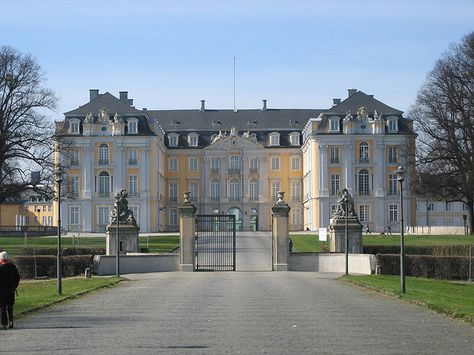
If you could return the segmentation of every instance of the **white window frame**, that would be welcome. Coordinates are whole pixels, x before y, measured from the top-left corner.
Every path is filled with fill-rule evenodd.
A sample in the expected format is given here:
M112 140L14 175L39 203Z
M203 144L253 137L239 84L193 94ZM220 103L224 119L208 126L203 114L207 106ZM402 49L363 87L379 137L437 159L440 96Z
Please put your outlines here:
M171 147L178 147L179 135L175 133L171 133L169 134L168 135L168 146Z
M365 223L369 223L371 222L370 209L370 205L365 204L361 204L360 206L359 204L359 218L360 222Z
M291 201L293 202L297 202L301 201L301 181L297 180L293 180L292 182L291 180Z
M398 159L398 147L396 146L389 146L388 149L388 163L397 163Z
M229 166L231 170L240 170L240 157L237 155L233 155L229 157Z
M339 133L340 131L340 118L338 117L331 117L330 119L329 117L330 128L330 132L333 133Z
M253 201L257 201L258 199L259 191L258 180L256 179L250 179L249 184L249 200Z
M138 134L138 119L136 118L129 118L127 121L127 130L128 134Z
M277 194L280 190L280 182L278 181L272 181L271 184L271 197L272 201L277 201L278 198L278 194Z
M80 156L79 149L74 148L70 150L70 165L73 166L78 166L80 163Z
M359 145L359 163L369 163L370 161L370 147L368 143L369 142L361 142Z
M398 217L398 205L396 204L390 204L389 207L389 217L388 215L389 222L398 222L399 218Z
M172 226L178 226L178 213L177 209L170 209L169 216L169 225Z
M339 148L338 146L331 146L329 152L330 150L330 163L332 164L336 164L340 163L340 159Z
M229 200L234 201L239 201L241 198L241 181L238 179L234 179L236 178L229 180Z
M131 197L139 197L138 190L138 176L136 175L129 175L128 188L128 195Z
M210 183L210 197L211 201L219 201L220 197L220 183L219 179L212 179Z
M397 133L398 131L398 118L396 117L389 117L387 120L387 129L389 133Z
M108 197L110 192L111 192L111 177L109 173L105 171L101 171L99 175L99 179L98 190L99 197Z
M103 143L99 145L98 158L99 156L99 165L106 165L110 164L110 149L108 144L104 143Z
M188 145L192 147L198 147L199 137L199 135L198 134L193 132L193 133L188 134Z
M70 176L70 189L71 195L74 199L75 198L79 197L80 184L79 183L79 176L75 175L71 175L73 176Z
M366 196L370 195L370 176L369 172L365 169L362 169L358 172L357 177L357 190L359 195L362 196Z
M71 118L73 119L69 119L69 129L68 133L73 134L80 134L80 120L76 118Z
M295 156L291 157L291 170L300 170L300 157L298 156Z
M197 172L198 170L198 158L194 157L190 157L189 159L188 157L188 171Z
M178 170L178 158L176 157L169 157L168 160L168 171L171 172L177 172Z
M170 181L168 184L168 195L169 201L173 202L177 202L178 200L178 183L175 181Z
M128 164L131 165L137 165L138 163L138 153L137 148L129 148L128 153Z
M388 195L398 195L398 178L396 174L389 174L388 179Z
M188 184L188 191L190 191L191 195L191 201L198 201L199 195L199 186L198 181L189 181Z
M110 220L110 207L108 206L97 206L97 224L101 226L103 226L109 224Z
M271 170L274 171L279 171L280 169L280 157L271 157Z
M269 134L269 140L270 146L279 146L280 144L280 134L277 132L273 132Z
M80 206L69 206L69 224L74 225L79 225L80 223Z
M290 141L290 145L293 146L299 146L300 144L300 133L296 132L293 132L289 134Z
M333 196L338 194L340 190L340 175L338 174L331 174L331 195L333 195Z

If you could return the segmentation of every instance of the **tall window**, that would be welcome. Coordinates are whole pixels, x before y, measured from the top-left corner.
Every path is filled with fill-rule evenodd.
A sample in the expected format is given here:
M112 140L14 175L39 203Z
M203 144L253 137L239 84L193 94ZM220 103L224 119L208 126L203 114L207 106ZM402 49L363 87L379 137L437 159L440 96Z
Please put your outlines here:
M129 154L129 165L137 165L137 149L135 148L130 148L128 152Z
M369 161L369 146L367 142L361 142L359 146L359 162L364 163L368 163Z
M169 201L172 202L177 202L178 194L177 182L169 182L168 187L168 191Z
M191 193L191 200L193 201L197 201L198 199L198 182L194 181L190 181L188 186Z
M172 135L168 135L168 140L170 148L171 147L177 147L178 145L178 135L174 134Z
M393 175L391 174L390 173L389 178L388 195L396 195L398 194L397 185L397 175Z
M273 201L277 201L277 192L280 191L280 183L277 181L275 181L271 183L271 196Z
M258 188L258 180L256 179L251 179L249 183L249 196L250 200L254 201L258 200L258 193L259 195Z
M240 161L239 156L231 156L230 159L230 169L234 171L236 171L240 170Z
M336 195L339 193L340 189L340 175L336 174L332 174L331 177L331 195Z
M396 133L398 130L398 119L396 118L391 118L387 120L388 130L391 133Z
M332 146L330 149L330 163L339 163L339 147L335 146Z
M240 188L241 184L239 180L237 179L232 179L230 182L229 186L230 190L229 199L232 201L236 201L240 200L241 193Z
M398 205L397 205L391 204L393 205L389 205L389 221L392 222L397 222L398 220Z
M290 134L290 144L293 146L299 146L300 142L300 134L295 132Z
M397 163L397 147L395 146L389 146L388 149L388 162L391 163Z
M371 222L370 221L370 210L369 205L360 205L359 208L359 218L360 222L365 223Z
M105 165L109 164L109 146L106 144L101 144L99 147L99 164L101 165Z
M255 173L257 173L259 169L259 160L258 158L254 158L250 160L250 172Z
M340 128L339 127L339 119L331 119L330 122L330 131L333 132L339 132Z
M270 145L273 146L279 146L280 144L280 134L275 132L270 134Z
M109 215L110 217L109 207L99 207L98 210L98 224L101 225L107 225L109 222Z
M218 179L213 179L210 184L211 196L210 196L212 201L218 201L220 196L220 184Z
M211 172L215 173L219 173L220 169L220 162L218 158L212 158L211 161Z
M198 145L198 135L196 134L190 134L188 137L188 142L190 146L197 147Z
M76 134L80 133L80 122L77 120L71 120L70 123L70 133Z
M178 224L178 214L176 209L171 209L169 213L169 225L173 226L177 226Z
M106 172L101 172L99 176L99 197L108 197L111 189L110 188L110 177L108 173Z
M198 171L198 159L196 158L189 158L188 161L188 167L189 171Z
M79 195L79 176L71 176L70 179L70 187L71 197L73 198L77 198Z
M294 202L301 201L301 186L300 181L292 181L291 184L291 200Z
M291 157L291 169L294 170L299 170L300 168L300 158L298 157Z
M301 210L298 208L293 208L291 211L291 223L293 226L297 226L301 224Z
M280 170L280 158L278 157L272 157L271 160L271 169L275 171L276 171Z
M79 206L71 206L70 209L69 224L80 224L80 217Z
M136 119L132 119L132 118L128 120L127 125L128 134L137 134L138 132L138 122Z
M359 195L369 195L369 174L367 170L364 169L359 171L357 184L358 182L358 189Z
M79 165L79 150L77 149L72 149L70 152L70 164L71 166L75 166Z
M138 176L134 175L130 175L129 178L129 189L128 193L130 197L137 197L138 195Z
M168 171L172 172L176 172L178 169L178 162L177 158L173 157L168 159Z

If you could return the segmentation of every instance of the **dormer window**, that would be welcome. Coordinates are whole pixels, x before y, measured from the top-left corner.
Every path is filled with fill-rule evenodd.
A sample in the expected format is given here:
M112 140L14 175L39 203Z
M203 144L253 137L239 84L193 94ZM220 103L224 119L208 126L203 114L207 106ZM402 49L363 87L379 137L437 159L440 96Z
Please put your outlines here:
M168 134L168 143L169 147L177 147L178 145L178 141L179 135L174 133L170 134Z
M291 146L299 146L300 144L300 134L297 132L293 132L289 134L290 142Z
M398 131L398 118L393 116L387 119L387 125L389 134L390 133L397 133Z
M330 125L330 132L332 132L336 133L340 132L340 122L339 117L332 117L329 119Z
M79 134L80 132L80 120L78 119L70 119L69 124L69 133L72 134Z
M188 136L188 142L189 146L193 147L197 147L198 145L198 143L199 137L197 133L190 133Z
M128 133L129 134L137 134L138 132L138 120L135 118L129 118L127 123Z
M274 132L269 134L270 140L270 146L279 146L280 144L280 134L276 132Z

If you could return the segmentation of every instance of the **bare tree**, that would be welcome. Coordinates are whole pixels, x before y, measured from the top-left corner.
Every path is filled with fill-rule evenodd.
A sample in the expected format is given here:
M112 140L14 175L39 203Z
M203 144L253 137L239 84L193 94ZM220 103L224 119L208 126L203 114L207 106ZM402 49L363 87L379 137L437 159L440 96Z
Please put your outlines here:
M462 201L467 208L470 233L473 233L474 171L474 31L463 38L460 43L452 45L435 64L434 68L427 76L426 80L418 94L416 102L411 114L415 121L418 138L417 150L418 170L422 180L421 186L425 191L449 201Z
M52 122L44 114L55 107L56 99L55 94L49 89L43 87L45 78L36 60L29 54L23 54L13 48L4 46L0 48L0 203L11 197L15 196L29 188L38 188L45 185L43 180L50 180L52 158L54 126ZM40 171L40 179L32 182L30 177L32 171Z

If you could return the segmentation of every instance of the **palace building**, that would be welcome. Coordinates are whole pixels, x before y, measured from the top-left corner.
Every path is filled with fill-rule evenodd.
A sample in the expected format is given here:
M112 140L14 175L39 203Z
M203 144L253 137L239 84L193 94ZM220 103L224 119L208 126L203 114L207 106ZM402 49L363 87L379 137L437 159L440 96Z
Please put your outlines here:
M290 206L290 230L314 230L328 226L331 212L336 203L338 191L346 186L354 198L362 224L369 224L373 231L383 231L388 224L396 231L400 219L399 190L394 171L399 164L409 168L404 185L408 223L415 223L415 202L410 190L411 156L415 138L411 120L403 117L401 112L360 91L350 89L346 100L334 99L334 105L327 109L271 109L264 99L260 109L219 110L206 108L205 101L195 110L137 110L126 92L120 92L118 98L109 93L100 94L98 90L90 90L89 102L67 113L56 127L58 157L67 174L66 194L61 201L62 228L69 231L101 232L109 222L115 191L125 187L129 197L129 206L133 211L142 232L173 231L178 229L178 206L182 201L183 192L189 191L199 214L232 214L236 216L238 230L271 230L271 206L276 201L277 191L283 191Z

